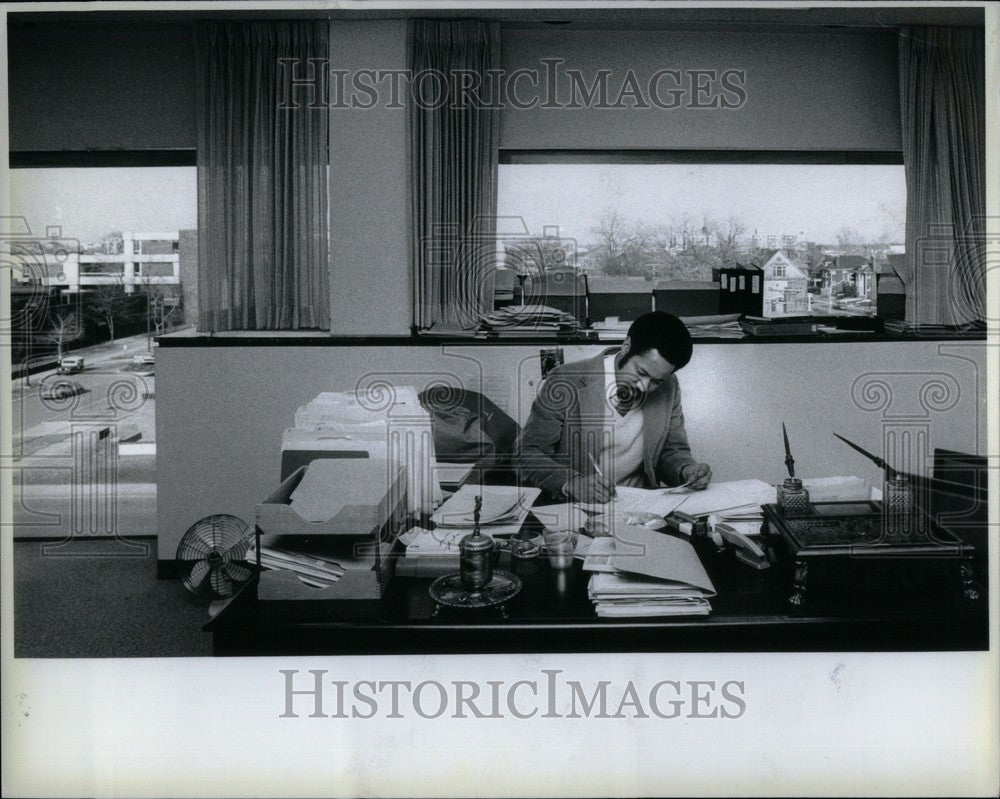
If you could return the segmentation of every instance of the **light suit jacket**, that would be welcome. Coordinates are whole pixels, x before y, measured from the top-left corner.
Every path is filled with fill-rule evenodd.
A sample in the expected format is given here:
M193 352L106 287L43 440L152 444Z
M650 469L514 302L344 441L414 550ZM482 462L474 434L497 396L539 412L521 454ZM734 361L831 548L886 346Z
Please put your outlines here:
M539 486L553 496L558 495L565 482L576 473L587 475L595 472L593 461L599 461L600 451L612 440L607 418L604 358L608 353L618 351L613 348L590 359L562 365L552 370L540 387L529 417L515 447L515 461L524 484ZM681 471L684 466L694 463L686 436L678 381L673 373L657 388L645 396L643 428L643 470L648 488L664 483L671 486L682 484Z

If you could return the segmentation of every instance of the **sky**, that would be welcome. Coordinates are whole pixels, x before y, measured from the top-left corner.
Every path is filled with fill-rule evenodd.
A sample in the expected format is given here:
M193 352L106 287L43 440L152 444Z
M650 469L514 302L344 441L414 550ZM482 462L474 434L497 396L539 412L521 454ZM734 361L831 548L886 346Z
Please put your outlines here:
M44 236L48 226L62 226L62 237L78 239L83 245L98 241L104 234L114 230L142 233L176 232L180 229L197 229L196 167L115 167L111 168L38 168L9 170L11 215L25 217L33 235Z
M892 242L903 242L905 223L905 186L903 166L889 165L558 164L500 165L498 215L523 218L531 235L540 235L544 225L559 225L559 235L587 244L595 239L590 231L606 208L614 208L628 220L656 224L688 215L700 222L704 213L723 221L734 215L747 223L747 232L796 234L802 232L809 242L836 243L836 232L844 226L856 229L865 238L875 239L887 232Z
M835 244L837 230L847 225L873 241L886 233L892 242L902 242L905 225L905 189L903 166L869 165L539 164L531 165L500 165L498 215L523 218L529 232L540 235L544 226L558 226L560 235L586 245L595 239L591 231L605 209L614 208L628 220L656 224L687 215L699 221L705 213L722 221L734 215L746 222L747 232L804 234L806 240ZM60 225L63 235L91 244L109 231L164 232L197 227L196 172L195 167L162 167L154 168L87 168L11 169L11 213L25 217L34 235L44 235L47 226ZM508 230L518 223L501 225Z

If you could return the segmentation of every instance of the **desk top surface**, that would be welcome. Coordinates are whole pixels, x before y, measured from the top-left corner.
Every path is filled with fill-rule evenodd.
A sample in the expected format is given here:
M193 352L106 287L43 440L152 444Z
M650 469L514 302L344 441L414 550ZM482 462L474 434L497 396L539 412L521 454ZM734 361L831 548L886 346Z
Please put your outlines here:
M720 550L707 538L692 541L717 591L709 616L614 619L598 619L586 592L589 576L577 559L570 569L556 570L542 557L514 570L522 580L522 591L506 604L507 617L497 609L438 609L428 591L432 578L393 577L382 600L351 601L347 600L258 602L252 584L205 628L213 633L217 654L340 653L590 651L692 651L953 650L988 649L987 597L972 602L962 597L957 576L934 590L883 591L817 590L802 610L788 606L790 576L780 567L756 570L739 562L730 549ZM505 554L498 567L511 569Z

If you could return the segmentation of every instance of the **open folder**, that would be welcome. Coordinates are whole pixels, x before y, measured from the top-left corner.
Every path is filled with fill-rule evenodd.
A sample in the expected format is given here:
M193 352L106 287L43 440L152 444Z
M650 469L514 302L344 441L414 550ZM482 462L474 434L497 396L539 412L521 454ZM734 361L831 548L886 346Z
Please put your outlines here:
M688 541L641 528L629 528L626 536L615 538L614 553L607 557L612 571L599 571L592 576L587 589L599 617L691 615L706 615L712 610L708 599L716 594L715 589L696 552Z

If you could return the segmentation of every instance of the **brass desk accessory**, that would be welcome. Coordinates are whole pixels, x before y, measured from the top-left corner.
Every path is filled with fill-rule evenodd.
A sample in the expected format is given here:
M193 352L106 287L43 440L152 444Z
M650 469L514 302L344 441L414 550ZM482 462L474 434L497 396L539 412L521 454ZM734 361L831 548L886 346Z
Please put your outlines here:
M459 542L460 560L460 571L442 576L432 583L429 592L436 605L432 616L437 616L443 606L459 608L484 608L498 606L502 618L507 618L505 603L516 595L521 589L521 580L512 573L493 569L493 561L497 548L493 539L481 533L480 524L482 497L477 495L475 499L473 532L463 537Z

